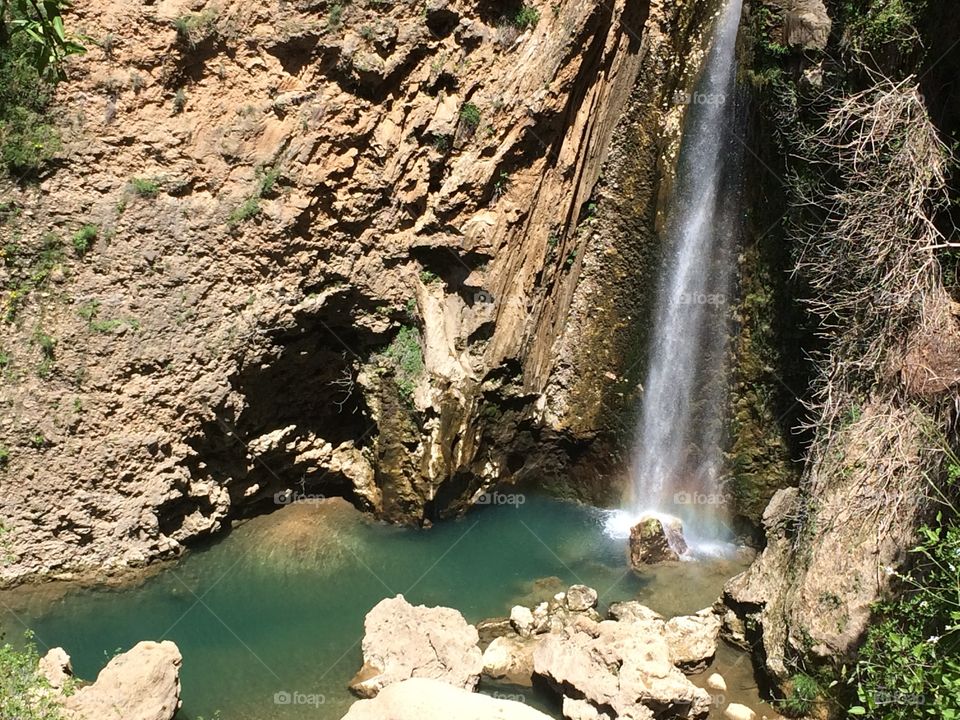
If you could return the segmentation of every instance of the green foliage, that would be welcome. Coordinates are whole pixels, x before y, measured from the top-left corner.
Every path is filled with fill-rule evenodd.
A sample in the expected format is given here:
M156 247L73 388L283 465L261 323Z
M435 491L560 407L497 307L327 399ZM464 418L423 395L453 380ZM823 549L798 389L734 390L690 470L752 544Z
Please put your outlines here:
M779 703L779 710L790 716L803 716L811 713L822 694L819 683L812 677L804 673L799 673L791 677L790 683L791 689L787 697Z
M0 718L15 718L19 720L60 720L62 714L59 705L53 700L52 695L42 692L49 689L49 684L38 671L39 655L34 644L32 634L26 633L26 647L22 650L18 650L9 644L0 645Z
M130 180L130 189L139 197L150 199L157 197L160 191L158 181L146 178L135 177Z
M57 131L47 120L45 112L50 100L51 86L38 72L35 66L23 54L23 43L15 42L13 46L4 49L0 43L0 169L9 175L22 178L35 176L56 153L61 145Z
M460 110L459 116L462 122L469 130L474 131L479 126L481 119L481 112L478 106L473 103L469 102L463 105Z
M0 446L0 468L5 468L9 463L10 455L10 451L4 446Z
M343 20L344 6L340 2L333 4L330 8L327 23L328 29L336 29L340 27Z
M889 45L894 45L904 49L911 47L919 38L916 28L920 15L926 7L927 0L843 0L840 9L840 17L855 45L865 49L875 49Z
M539 23L540 17L540 13L538 9L528 5L522 5L513 18L513 22L514 26L521 30L525 30L529 28L534 28Z
M258 215L261 211L260 199L259 196L252 196L245 201L228 216L227 224L230 229L234 229L244 222Z
M98 226L91 224L86 224L72 237L72 242L75 253L82 258L90 249L94 241L98 237L99 231Z
M46 358L53 358L55 354L56 341L39 326L34 333L33 339L34 341L40 349L42 354Z
M218 11L214 8L208 8L199 13L192 13L178 17L173 22L173 26L176 31L178 43L185 49L193 50L206 41L215 38L219 33L218 24L219 20Z
M28 59L40 77L53 81L64 78L63 62L69 55L85 53L85 48L67 35L62 16L63 9L69 6L68 0L0 0L0 53L12 52L16 56Z
M241 224L258 215L262 211L261 201L264 197L273 193L282 174L278 165L270 167L258 169L257 187L253 195L246 199L243 204L230 213L227 220L227 225L230 230L234 230Z
M943 514L938 515L936 525L921 527L919 544L911 552L915 562L913 569L906 575L896 575L905 585L905 593L896 600L879 604L876 609L879 620L870 629L853 676L858 701L847 711L854 716L866 716L880 720L919 720L923 718L960 719L960 529L952 512L951 519L945 520ZM960 475L960 469L948 472L949 477Z
M397 388L403 397L409 401L413 396L413 392L417 381L424 369L419 331L413 326L404 326L399 331L382 356L394 366Z
M439 280L438 276L434 273L428 270L422 270L419 275L420 281L427 285L435 283Z

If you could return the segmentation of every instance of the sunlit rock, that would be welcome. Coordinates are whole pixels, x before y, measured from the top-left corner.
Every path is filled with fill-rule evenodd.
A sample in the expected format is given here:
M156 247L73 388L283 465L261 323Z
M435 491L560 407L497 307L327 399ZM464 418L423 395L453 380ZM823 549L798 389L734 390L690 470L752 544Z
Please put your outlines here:
M639 569L647 565L668 561L675 561L687 551L687 545L684 538L682 524L679 519L666 516L646 515L630 531L630 561L632 566Z
M441 681L423 678L415 678L402 681L385 688L374 698L355 702L341 720L447 720L552 720L539 711L513 700L495 698L454 687Z
M451 608L439 607L412 606L402 595L380 601L367 615L364 624L365 634L362 644L364 665L351 682L350 689L361 697L374 697L385 687L412 677L438 679L456 687L472 690L476 688L483 666L478 633L475 627L467 623L460 612Z
M176 645L169 641L158 642L145 641L137 644L133 649L114 658L100 673L95 683L80 690L63 701L66 714L73 720L171 720L180 706L180 687L179 672L182 662L182 657Z

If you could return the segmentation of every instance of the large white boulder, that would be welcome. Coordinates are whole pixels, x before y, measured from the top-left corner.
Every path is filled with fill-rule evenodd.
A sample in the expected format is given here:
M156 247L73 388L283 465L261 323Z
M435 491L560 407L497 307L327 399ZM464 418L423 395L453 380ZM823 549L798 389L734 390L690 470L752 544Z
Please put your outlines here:
M364 665L351 682L350 689L362 697L373 697L386 686L414 677L436 679L466 690L475 690L483 665L477 629L468 624L460 612L451 608L439 607L412 606L402 595L380 601L367 615L364 623L365 635L362 644Z
M180 706L180 689L179 672L182 662L182 657L176 645L169 641L159 642L143 641L129 651L112 659L92 685L85 687L63 701L66 714L75 720L171 720Z
M413 678L395 683L381 690L375 698L355 702L342 720L552 720L548 716L519 702L490 697L458 688L438 680L423 678Z

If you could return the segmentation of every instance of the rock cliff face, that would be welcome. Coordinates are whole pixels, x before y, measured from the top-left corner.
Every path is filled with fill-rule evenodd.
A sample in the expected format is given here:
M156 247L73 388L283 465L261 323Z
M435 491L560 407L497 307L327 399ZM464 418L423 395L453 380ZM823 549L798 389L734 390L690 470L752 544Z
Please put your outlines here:
M123 3L99 0L76 6L69 19L90 40L90 53L73 61L54 104L65 150L37 185L4 184L2 212L4 319L0 494L7 562L1 578L130 566L179 552L183 543L300 494L341 495L391 521L411 522L462 510L494 483L550 475L573 461L583 476L611 451L611 416L631 406L629 336L640 325L635 292L622 283L651 248L658 196L683 109L668 102L696 65L694 19L705 21L710 3L625 0L536 5L538 20L486 3L189 2ZM576 482L588 497L614 494L596 483Z

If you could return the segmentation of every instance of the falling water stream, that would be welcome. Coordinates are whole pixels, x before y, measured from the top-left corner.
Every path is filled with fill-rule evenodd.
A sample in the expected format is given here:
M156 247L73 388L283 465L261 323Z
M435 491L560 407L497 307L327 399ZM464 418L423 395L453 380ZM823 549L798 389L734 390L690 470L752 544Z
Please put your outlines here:
M665 237L666 255L658 289L653 335L648 354L648 368L632 466L633 489L632 516L651 513L682 518L686 535L693 549L727 537L723 508L725 502L720 467L725 383L724 360L727 333L726 304L730 289L736 237L740 157L735 106L735 47L741 11L741 0L728 0L718 17L704 68L693 92L681 98L688 105L676 176L668 211Z

